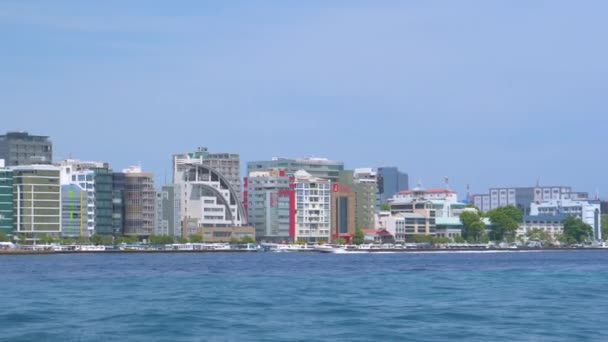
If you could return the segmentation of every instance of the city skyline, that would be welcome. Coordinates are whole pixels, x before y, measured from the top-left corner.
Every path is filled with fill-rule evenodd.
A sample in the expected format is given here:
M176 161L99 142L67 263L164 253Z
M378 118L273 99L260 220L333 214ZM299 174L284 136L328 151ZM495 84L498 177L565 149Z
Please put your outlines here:
M396 166L409 174L411 186L421 180L425 187L439 186L447 175L453 189L464 195L468 183L475 194L497 186L533 186L539 178L542 185L568 184L581 191L608 193L599 152L608 146L600 137L608 123L604 103L607 50L593 38L608 32L602 16L608 5L599 1L586 2L586 7L563 1L526 3L517 7L507 3L338 3L329 8L323 3L313 1L295 5L276 3L272 6L255 6L249 3L213 4L186 3L182 7L144 6L143 2L95 4L6 2L0 5L0 15L6 28L1 34L7 48L2 67L3 80L0 84L4 131L23 130L52 137L56 161L72 157L109 161L116 170L138 163L154 174L159 185L171 179L171 155L203 145L215 150L239 153L242 161L265 160L275 156L291 157L320 156L344 162L347 167Z

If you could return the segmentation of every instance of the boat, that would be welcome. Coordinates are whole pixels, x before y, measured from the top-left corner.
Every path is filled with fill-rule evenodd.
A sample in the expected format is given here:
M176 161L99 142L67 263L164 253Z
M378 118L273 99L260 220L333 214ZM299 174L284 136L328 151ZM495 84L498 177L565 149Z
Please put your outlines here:
M313 247L313 250L317 252L326 253L345 253L347 252L344 247L337 245L326 244L324 245L318 245Z

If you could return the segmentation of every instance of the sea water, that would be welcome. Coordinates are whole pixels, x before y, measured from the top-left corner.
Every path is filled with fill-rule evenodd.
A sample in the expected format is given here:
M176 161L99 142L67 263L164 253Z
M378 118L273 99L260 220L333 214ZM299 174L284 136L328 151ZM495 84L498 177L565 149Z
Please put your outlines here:
M461 341L608 341L608 251L549 251L545 252L471 253L322 254L312 253L82 254L0 256L0 341Z

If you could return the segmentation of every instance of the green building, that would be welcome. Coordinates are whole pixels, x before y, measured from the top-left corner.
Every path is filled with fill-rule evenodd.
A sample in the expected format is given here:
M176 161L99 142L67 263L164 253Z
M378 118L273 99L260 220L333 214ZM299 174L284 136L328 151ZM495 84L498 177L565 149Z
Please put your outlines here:
M81 237L86 236L86 200L87 196L86 192L77 185L72 184L70 185L64 185L61 187L62 191L62 222L61 235L64 237Z
M94 188L95 218L95 234L111 235L114 233L113 226L113 172L108 168L93 168L94 176L94 182L95 190Z
M0 232L1 232L8 236L12 235L13 227L13 174L12 170L4 168L0 168Z

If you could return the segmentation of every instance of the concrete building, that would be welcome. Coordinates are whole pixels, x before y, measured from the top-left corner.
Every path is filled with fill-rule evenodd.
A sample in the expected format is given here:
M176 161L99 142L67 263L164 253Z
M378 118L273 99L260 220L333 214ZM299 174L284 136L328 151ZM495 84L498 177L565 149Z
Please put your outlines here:
M557 214L528 215L523 217L523 221L518 228L516 232L517 236L525 236L530 231L534 229L539 229L549 233L553 238L563 233L563 222L569 215L556 213Z
M192 234L197 234L203 236L203 241L207 243L211 243L228 242L232 239L236 239L240 240L246 237L254 239L256 238L255 233L255 228L250 226L237 226L235 227L198 227L193 229Z
M113 172L112 175L112 230L114 236L122 236L124 231L125 221L125 204L126 181L126 177L125 173L119 172Z
M332 182L339 182L339 172L344 170L344 163L323 158L303 158L297 159L279 158L275 157L268 161L256 161L248 162L247 167L248 174L252 172L261 171L267 171L275 169L279 169L284 170L288 176L293 176L297 171L302 170L306 171L313 177L326 179Z
M332 188L330 196L331 206L330 204L331 218L330 223L332 239L340 237L347 237L349 240L355 234L355 194L350 187L340 183L331 183Z
M155 230L157 235L167 235L175 237L181 236L180 201L179 197L180 193L178 185L164 185L157 197L157 226Z
M61 237L84 237L88 236L87 228L87 203L88 193L77 184L61 185L62 211Z
M131 167L122 171L125 175L124 206L124 235L131 235L141 237L146 237L154 234L155 218L156 209L155 207L156 193L154 187L153 174L142 172L141 167Z
M594 240L598 241L602 241L601 226L600 201L586 200L558 199L552 199L544 202L531 204L529 217L533 218L534 216L543 217L552 216L559 217L560 215L573 216L578 218L593 228ZM536 221L549 221L539 219Z
M244 194L245 201L244 206L248 219L248 223L255 228L257 239L264 241L284 242L293 240L293 232L295 232L295 186L294 182L295 178L287 175L285 170L274 169L267 171L258 171L250 172L248 176L244 180L245 189Z
M397 167L379 167L377 170L378 198L379 204L387 203L390 198L395 194L401 191L409 189L409 183L408 174L399 171Z
M13 171L4 167L4 160L0 159L0 232L4 233L7 236L11 236L13 231Z
M52 163L52 143L48 136L41 136L31 135L26 132L8 132L4 135L0 135L0 159L4 159L6 166L14 166L38 164L48 164Z
M83 218L86 224L85 236L90 237L95 233L107 235L111 235L114 233L112 225L113 191L112 171L109 168L109 164L104 162L84 161L73 159L67 159L57 164L60 169L60 181L61 185L77 185L85 194L85 206L86 214Z
M213 227L239 227L246 224L246 218L240 192L240 180L231 182L219 171L205 162L204 155L186 155L174 156L173 184L180 188L179 201L181 235L185 237L196 232L198 228ZM230 163L230 167L226 166L227 170L235 167L235 157ZM230 175L234 177L234 170ZM237 188L233 187L235 183Z
M296 213L294 239L296 241L301 240L310 243L315 243L321 241L330 241L330 220L331 216L330 197L330 187L331 183L329 180L315 177L303 170L294 173Z
M512 205L520 209L526 215L530 214L529 210L531 203L551 200L568 199L588 199L588 193L580 192L575 192L570 186L541 186L537 185L536 187L502 187L490 188L488 194L477 194L472 196L472 203L484 212L500 207Z
M371 168L356 168L353 173L353 187L356 197L355 224L358 229L366 229L374 227L374 216L377 210L379 210L378 191L377 174L375 170Z
M176 177L179 177L178 172L183 173L182 166L186 165L202 165L212 169L219 174L228 182L230 186L237 194L238 202L242 202L242 186L240 174L240 158L239 154L231 153L210 153L207 147L199 147L196 151L187 153L179 154L173 156L173 183L176 183Z
M46 234L58 236L61 232L61 199L60 176L60 168L49 165L28 165L26 166L15 166L11 168L13 172L13 207L14 233L19 234L25 234L27 239L32 239L41 234Z

